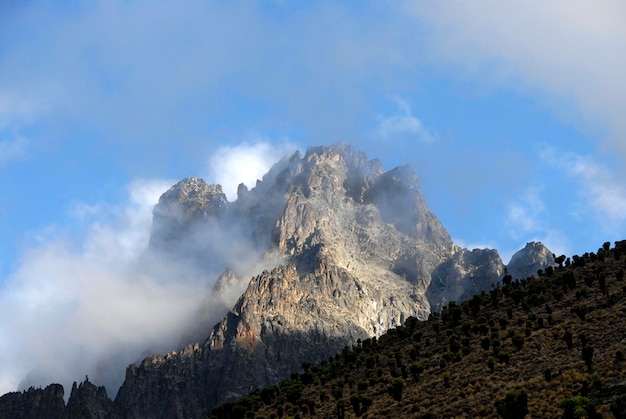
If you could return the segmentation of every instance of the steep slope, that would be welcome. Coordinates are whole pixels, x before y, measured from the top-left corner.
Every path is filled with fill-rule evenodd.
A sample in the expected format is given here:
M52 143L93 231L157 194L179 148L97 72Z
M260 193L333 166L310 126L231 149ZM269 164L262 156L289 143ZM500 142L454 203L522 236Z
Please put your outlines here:
M548 270L541 276L514 281L508 278L503 285L475 296L461 304L451 303L423 323L409 318L404 326L392 329L378 339L366 339L319 364L305 365L305 371L270 387L259 389L236 403L219 406L211 412L215 418L293 416L327 418L346 417L400 417L435 418L443 417L564 418L626 418L626 337L626 284L623 279L626 268L626 240L609 249L607 244L596 253L573 257L576 263Z

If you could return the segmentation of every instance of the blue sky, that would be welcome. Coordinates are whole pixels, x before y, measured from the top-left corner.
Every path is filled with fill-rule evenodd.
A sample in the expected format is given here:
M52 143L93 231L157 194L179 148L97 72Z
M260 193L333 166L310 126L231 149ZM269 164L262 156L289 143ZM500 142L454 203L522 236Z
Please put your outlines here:
M626 25L626 6L622 1L532 0L513 4L492 0L477 2L277 2L203 2L104 1L76 2L5 1L0 6L0 300L4 319L19 315L36 325L21 334L0 319L0 332L23 345L36 339L49 306L57 326L68 319L59 314L66 301L109 295L131 286L120 270L135 259L146 244L152 206L167 187L183 177L198 176L224 185L230 197L241 180L249 185L286 152L345 140L389 168L408 163L416 169L427 202L460 246L497 248L505 260L531 240L540 240L556 253L570 255L597 249L604 241L626 239ZM17 366L0 378L0 391L13 388L28 366L7 354L0 362ZM91 321L103 327L117 320L95 310ZM112 285L95 293L88 285L105 276ZM73 286L84 279L84 291L66 295L62 291ZM0 353L16 354L20 351L0 342ZM119 302L122 314L134 304L131 298ZM170 290L154 287L154 295L167 295ZM86 347L102 347L102 341L92 340ZM183 301L188 290L175 296Z

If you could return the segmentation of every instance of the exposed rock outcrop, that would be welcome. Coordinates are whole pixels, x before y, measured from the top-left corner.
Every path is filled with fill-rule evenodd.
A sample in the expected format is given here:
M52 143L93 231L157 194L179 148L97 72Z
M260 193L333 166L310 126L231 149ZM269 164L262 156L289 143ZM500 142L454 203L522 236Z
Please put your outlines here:
M475 249L471 251L462 249L434 270L431 283L426 294L435 311L451 301L462 301L474 295L491 288L501 281L505 268L497 251L489 249Z
M67 416L66 408L63 397L64 395L64 390L62 386L58 384L52 384L43 389L30 388L22 392L16 392L8 393L0 397L0 418L23 419L65 419Z
M544 270L546 267L550 266L554 267L557 266L552 252L540 242L528 242L525 247L514 254L507 266L508 273L515 279L524 279L531 276L538 276L537 271L540 269Z
M85 381L79 384L74 383L67 406L67 417L73 419L106 419L120 417L113 403L108 397L105 387L92 384L86 377Z

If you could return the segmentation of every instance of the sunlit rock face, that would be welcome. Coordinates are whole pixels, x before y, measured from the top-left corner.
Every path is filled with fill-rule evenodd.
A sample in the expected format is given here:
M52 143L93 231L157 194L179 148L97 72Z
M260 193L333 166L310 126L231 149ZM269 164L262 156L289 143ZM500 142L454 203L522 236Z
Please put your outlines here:
M151 356L127 369L125 380L110 408L121 418L185 418L204 417L216 403L237 399L254 388L273 384L300 368L302 362L318 363L360 339L378 336L412 316L422 320L446 301L461 300L488 288L500 280L505 268L495 250L466 250L454 245L447 232L425 203L415 171L406 165L386 172L380 163L346 145L309 148L304 156L297 152L280 160L251 190L241 184L236 202L228 202L219 185L210 185L198 178L186 178L165 192L155 207L151 239L140 266L167 281L180 281L211 277L203 305L198 308L198 318L184 327L181 347L164 356ZM74 409L84 406L107 406L89 385L77 386Z

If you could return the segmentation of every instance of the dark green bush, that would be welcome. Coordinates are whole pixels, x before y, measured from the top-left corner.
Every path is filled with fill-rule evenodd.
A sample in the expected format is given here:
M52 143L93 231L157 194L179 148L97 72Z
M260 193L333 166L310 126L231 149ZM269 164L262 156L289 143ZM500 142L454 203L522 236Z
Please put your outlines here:
M524 345L525 341L525 340L524 336L517 334L512 337L512 342L515 347L519 350L521 350Z

